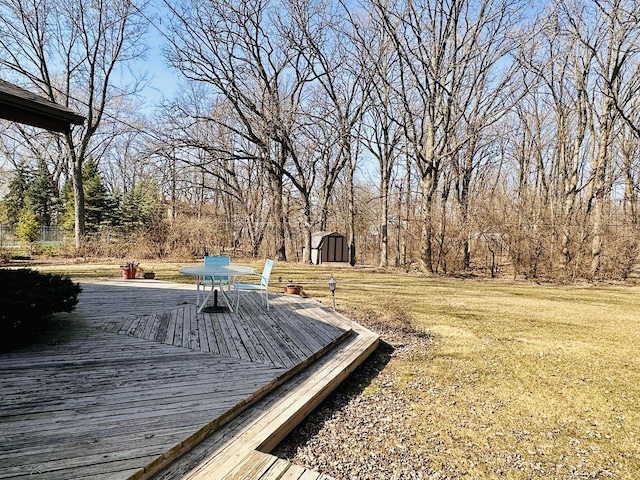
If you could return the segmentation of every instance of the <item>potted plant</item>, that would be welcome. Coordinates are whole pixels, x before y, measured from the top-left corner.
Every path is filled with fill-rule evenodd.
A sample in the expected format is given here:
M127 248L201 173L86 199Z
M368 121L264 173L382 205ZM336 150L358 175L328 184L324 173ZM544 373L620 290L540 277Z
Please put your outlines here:
M136 278L137 268L139 264L138 262L129 262L120 266L122 273L122 275L124 279L132 279Z
M302 291L302 285L295 284L291 279L290 279L288 283L284 288L284 293L287 294L300 295Z
M146 279L155 279L155 272L152 270L146 270L140 269L143 270L143 278Z

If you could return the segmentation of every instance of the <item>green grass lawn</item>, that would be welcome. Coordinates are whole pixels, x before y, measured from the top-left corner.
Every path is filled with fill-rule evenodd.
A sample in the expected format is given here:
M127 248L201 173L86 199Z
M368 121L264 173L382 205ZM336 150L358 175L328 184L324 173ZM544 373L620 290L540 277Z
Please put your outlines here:
M327 283L332 272L338 283L336 298L339 310L357 320L411 324L411 330L428 334L431 341L392 358L380 374L395 378L396 393L408 401L405 423L416 440L411 447L428 459L430 467L454 477L559 478L589 477L608 478L636 478L640 471L640 287L599 286L554 286L496 281L429 278L420 275L378 271L366 268L301 266L296 264L276 264L271 279L272 291L277 291L290 279L304 286L305 294L331 304ZM106 266L97 265L46 267L47 271L69 272L77 280L120 276L117 264ZM178 264L154 264L153 268L159 280L190 281L177 273ZM386 434L382 445L363 447L383 449L403 440ZM362 395L379 395L381 390L374 381Z

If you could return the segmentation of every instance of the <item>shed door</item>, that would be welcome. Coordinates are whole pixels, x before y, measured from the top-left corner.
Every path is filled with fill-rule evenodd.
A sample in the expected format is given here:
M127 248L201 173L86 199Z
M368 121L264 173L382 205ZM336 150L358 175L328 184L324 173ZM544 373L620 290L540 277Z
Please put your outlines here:
M327 244L327 257L325 261L330 262L342 262L347 261L343 259L344 245L345 237L341 236L330 236L326 238Z
M326 261L329 262L335 262L336 246L336 241L335 237L331 236L326 237L327 245L327 256Z
M345 245L346 247L346 238L342 236L338 236L340 237L336 237L336 262L345 262L347 261L346 252Z

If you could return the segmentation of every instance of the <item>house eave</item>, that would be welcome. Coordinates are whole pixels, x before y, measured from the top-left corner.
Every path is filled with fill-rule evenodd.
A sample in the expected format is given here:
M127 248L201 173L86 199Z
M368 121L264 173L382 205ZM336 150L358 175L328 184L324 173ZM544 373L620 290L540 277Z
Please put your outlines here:
M54 131L65 133L69 131L71 124L79 125L85 122L85 118L66 107L57 104L13 84L0 79L0 118Z

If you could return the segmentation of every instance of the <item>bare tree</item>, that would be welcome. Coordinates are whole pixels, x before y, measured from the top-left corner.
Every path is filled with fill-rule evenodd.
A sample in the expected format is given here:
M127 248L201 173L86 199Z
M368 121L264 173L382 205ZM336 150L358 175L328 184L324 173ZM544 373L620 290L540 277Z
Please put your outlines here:
M172 155L181 166L179 190L181 197L198 205L198 218L205 202L212 203L220 227L232 241L235 246L246 235L251 246L250 254L256 257L264 239L267 222L271 208L267 193L266 182L268 177L266 170L268 165L263 160L258 146L243 135L238 133L239 121L233 122L234 107L224 100L217 104L204 101L203 96L198 94L198 99L187 100L184 96L169 107L172 112L178 112L171 125L171 134L168 140L172 147ZM186 190L197 192L187 196Z
M639 222L638 213L638 191L640 184L640 180L639 176L640 170L640 146L638 143L638 137L628 128L623 128L620 140L620 168L622 172L624 184L623 209L626 225L637 227Z
M455 152L451 144L464 118L487 90L497 85L492 85L492 75L502 67L507 50L503 48L503 39L508 38L515 13L519 5L517 1L471 1L451 2L440 0L434 2L403 2L391 4L384 2L372 2L388 35L392 38L399 57L401 74L393 86L403 100L405 137L421 177L422 185L423 211L421 250L421 269L433 272L434 201L444 162L450 162ZM473 83L486 77L487 82ZM472 130L479 130L475 124Z
M215 94L224 97L234 111L232 123L226 123L224 118L207 118L212 122L221 124L257 147L261 161L265 162L271 196L271 217L274 223L276 259L286 261L285 232L283 201L285 166L292 153L292 123L307 75L298 69L297 54L288 48L288 43L277 29L278 5L265 0L252 0L248 1L226 0L222 1L194 0L175 7L167 3L173 13L171 47L168 58L190 81L209 83Z
M72 171L75 205L75 236L77 249L82 246L84 238L84 195L82 185L82 165L90 154L94 138L102 124L110 104L114 99L136 91L138 83L116 87L115 80L127 63L140 57L146 48L142 41L147 26L139 15L144 3L137 5L130 0L102 0L88 3L81 0L54 0L48 1L0 0L0 65L4 70L12 72L16 80L30 84L38 93L55 102L71 108L87 118L85 125L73 127L65 136L66 155Z
M559 8L566 30L566 35L573 37L588 51L593 59L593 79L590 103L593 120L587 124L594 144L590 159L590 174L587 197L588 205L587 212L591 215L592 241L590 274L597 277L600 272L605 230L605 209L611 188L613 176L613 144L619 130L622 119L618 99L625 96L625 92L638 91L638 71L637 54L640 47L640 25L637 20L640 16L640 6L635 2L627 0L601 0L594 2L561 2Z
M396 161L400 154L402 135L402 127L399 121L402 117L402 102L392 85L398 80L399 64L396 48L375 14L352 19L356 24L353 34L353 42L357 44L362 63L361 74L366 85L366 102L362 116L359 141L367 152L377 160L379 169L379 216L377 228L379 232L379 247L378 264L383 267L389 266L389 223L390 197ZM397 221L399 226L400 207L398 207ZM397 239L399 249L399 235Z
M379 225L380 239L378 264L382 267L389 266L389 228L390 193L396 161L400 153L401 127L396 120L398 111L393 99L387 82L376 82L370 94L371 102L365 113L361 139L366 148L378 162L380 178L379 189L379 208L380 212ZM380 70L389 71L387 67L383 65Z
M590 111L589 87L592 82L592 69L594 52L576 39L575 35L568 35L564 25L567 15L559 15L558 10L552 9L543 17L536 47L529 52L532 59L529 65L532 71L536 73L541 83L540 90L548 93L549 103L544 101L542 95L532 97L537 119L543 117L543 109L553 112L553 130L544 136L553 139L552 158L555 165L551 180L558 186L552 187L557 193L557 203L562 207L559 213L560 237L560 250L562 257L562 267L566 275L570 275L569 265L573 258L576 247L572 247L572 225L576 223L575 210L579 192L583 190L586 179L583 179L585 150L589 145L588 126L591 122ZM537 155L540 163L544 154L543 147L538 141ZM537 128L533 128L531 132L542 132L544 127L539 120Z
M314 104L308 106L309 121L321 128L326 139L332 139L333 148L322 148L323 155L316 161L321 166L320 215L320 229L325 230L327 225L328 205L339 175L348 164L355 170L354 134L365 107L370 76L365 73L368 65L366 51L369 46L358 33L359 20L350 14L350 7L341 2L332 3L304 0L291 0L287 3L289 15L287 19L292 25L289 31L292 46L300 56L306 60L310 73L311 87L317 91ZM355 232L350 232L350 248L355 258Z

